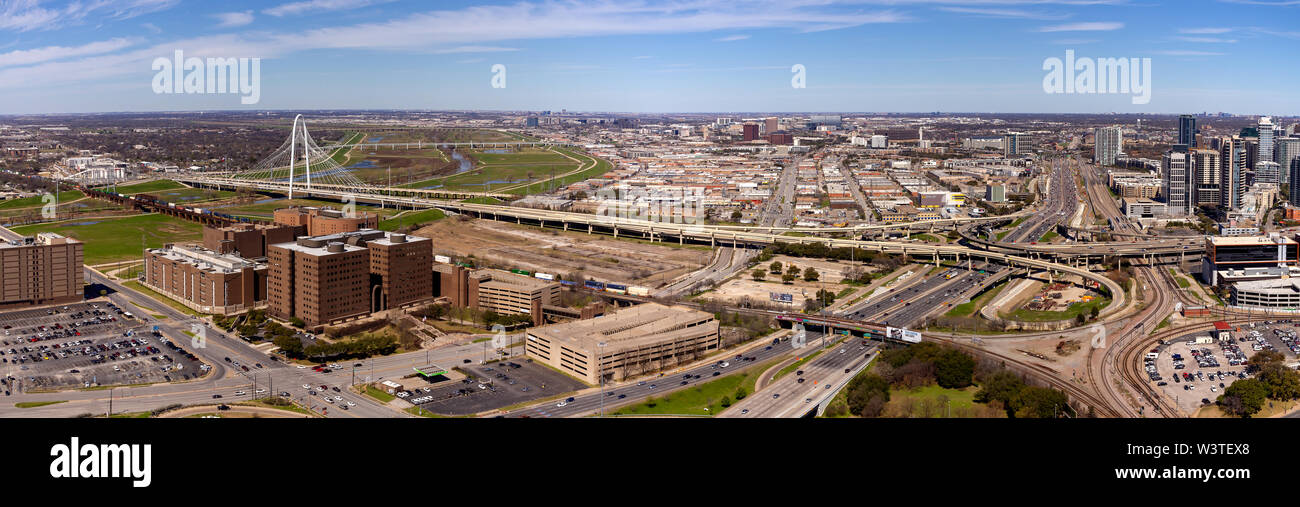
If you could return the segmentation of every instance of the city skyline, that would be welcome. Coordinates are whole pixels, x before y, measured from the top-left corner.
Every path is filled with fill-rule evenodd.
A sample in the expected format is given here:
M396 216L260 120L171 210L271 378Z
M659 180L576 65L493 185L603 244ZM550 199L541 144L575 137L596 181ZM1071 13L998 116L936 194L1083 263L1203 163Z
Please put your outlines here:
M150 111L330 109L555 110L645 113L755 111L815 111L1171 114L1192 111L1284 116L1300 114L1300 99L1285 93L1300 71L1268 63L1284 57L1299 32L1258 20L1284 20L1297 6L1262 2L1212 1L1142 4L1121 0L894 0L763 2L742 7L716 2L610 4L599 2L448 3L435 6L416 2L319 0L271 4L244 2L210 5L172 0L136 0L115 5L13 1L0 10L0 103L8 114ZM171 58L179 50L187 57L261 59L259 99L248 105L232 94L155 93L153 61ZM1048 93L1043 90L1048 59L1150 59L1150 103L1135 105L1125 93ZM792 87L795 66L802 66L804 88Z

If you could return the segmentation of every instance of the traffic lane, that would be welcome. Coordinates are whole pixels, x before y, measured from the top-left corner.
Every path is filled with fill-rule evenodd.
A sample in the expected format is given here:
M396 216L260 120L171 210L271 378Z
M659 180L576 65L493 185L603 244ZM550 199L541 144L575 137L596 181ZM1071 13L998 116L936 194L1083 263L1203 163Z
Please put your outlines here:
M789 408L792 399L789 395L800 392L812 393L819 389L825 389L825 383L832 380L836 374L843 375L842 371L847 367L851 369L857 360L866 360L875 349L850 343L839 345L835 349L845 347L847 352L841 354L832 350L823 353L817 358L800 368L805 373L801 375L796 372L785 376L748 398L753 400L748 404L725 411L724 415L731 417L773 417ZM804 403L796 398L794 406ZM803 383L799 383L800 378L806 379Z
M940 288L916 300L902 310L895 312L889 321L897 327L908 327L923 319L926 315L942 309L949 308L946 304L955 298L979 285L993 275L989 274L982 274L972 271L955 278L952 285Z

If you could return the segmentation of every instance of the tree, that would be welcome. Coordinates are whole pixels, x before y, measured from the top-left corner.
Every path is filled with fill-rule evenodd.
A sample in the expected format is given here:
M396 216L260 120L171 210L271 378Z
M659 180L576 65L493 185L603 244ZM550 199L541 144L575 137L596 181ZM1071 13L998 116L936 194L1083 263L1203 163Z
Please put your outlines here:
M813 267L809 267L804 270L803 275L804 279L809 282L816 282L819 278L819 274Z
M742 386L737 389L737 390L734 396L737 401L744 399L748 394L746 389Z
M742 217L743 215L741 211L737 210L731 213L730 217L732 221L739 221Z
M303 356L303 347L300 340L291 335L278 335L274 338L273 342L286 356L294 358Z
M1287 367L1281 362L1269 362L1260 369L1258 377L1269 389L1269 398L1283 401L1295 399L1300 397L1300 373L1293 369Z
M775 261L770 264L769 269L772 274L780 274L782 271L782 263L778 261Z
M763 281L766 276L766 272L761 269L755 269L752 274L753 279L756 281Z
M1012 401L1012 406L1014 417L1021 418L1053 418L1064 412L1068 414L1068 399L1064 393L1053 389L1034 386L1025 386Z
M1234 408L1234 414L1244 418L1250 417L1261 410L1269 391L1268 385L1258 379L1248 378L1234 382L1226 388L1218 400L1221 406L1226 409L1230 407ZM1235 400L1224 402L1229 398L1235 398Z
M863 415L863 411L872 399L878 397L884 402L889 402L889 383L885 378L875 374L868 374L853 378L847 387L847 396L850 414Z
M730 407L732 403L730 398L726 396L725 396L721 399L720 403L721 407L726 408L726 407Z
M935 362L936 369L935 374L936 381L940 387L958 389L971 385L976 362L973 357L955 349L946 349Z
M796 277L800 275L801 270L794 264L790 264L788 267L786 272L789 274L795 275Z
M300 317L295 316L290 318L290 323L294 326L300 328L305 328L305 322Z

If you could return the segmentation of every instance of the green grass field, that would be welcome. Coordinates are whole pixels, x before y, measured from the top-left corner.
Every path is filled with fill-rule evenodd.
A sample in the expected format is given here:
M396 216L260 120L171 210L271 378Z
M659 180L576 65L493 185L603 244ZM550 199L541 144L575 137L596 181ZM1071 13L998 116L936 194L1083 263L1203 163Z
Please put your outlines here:
M733 403L738 388L748 384L747 392L753 395L753 382L762 372L763 368L752 368L740 373L723 377L699 385L674 392L665 396L619 409L614 415L643 415L666 414L696 415L713 416L725 409L721 404L722 398L727 397ZM681 380L664 377L663 383L667 383L671 380Z
M143 248L160 248L166 243L177 243L202 240L202 225L159 214L145 214L125 217L35 224L13 227L13 232L29 236L39 232L52 232L75 238L84 242L84 262L87 266L121 261L138 260L143 257ZM145 242L143 246L140 241L143 236Z
M42 207L46 204L41 196L23 198L0 201L0 210L19 209L38 207ZM82 192L75 190L69 191L61 191L58 195L58 202L62 204L68 202L85 197Z
M201 316L205 315L190 308L153 290L134 280L130 280L123 283L123 285L129 287L146 295L161 303L165 304L183 313L194 316Z
M117 193L129 195L143 193L153 193L168 190L176 190L189 188L182 184L171 180L158 180L154 181L131 185L117 187ZM107 188L102 190L108 191Z
M442 210L436 209L415 212L408 212L402 215L386 220L381 221L378 228L387 231L394 231L405 226L420 226L447 217Z
M1110 298L1096 297L1091 301L1084 303L1072 303L1066 311L1034 311L1020 308L1009 314L1004 314L1005 317L1014 320L1026 322L1043 322L1073 319L1079 314L1090 315L1091 309L1095 307L1099 310L1110 303Z
M944 314L945 316L956 317L966 317L974 315L980 309L987 305L1006 286L1006 282L1003 283L986 291L969 302L957 305Z
M267 202L216 208L219 212L240 216L248 216L264 218L272 217L274 210L296 206L332 207L336 209L341 209L343 204L331 201L314 199L280 199ZM357 212L376 213L381 219L396 214L399 210L392 208L383 208L369 205L359 204L355 207Z
M61 400L57 401L29 402L20 402L13 405L18 408L32 408L56 404L64 403L68 400Z

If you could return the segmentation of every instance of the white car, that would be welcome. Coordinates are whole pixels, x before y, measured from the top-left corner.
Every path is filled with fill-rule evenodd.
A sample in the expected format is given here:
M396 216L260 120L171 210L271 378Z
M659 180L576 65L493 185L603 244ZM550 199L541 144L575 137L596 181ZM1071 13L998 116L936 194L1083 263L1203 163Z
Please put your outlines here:
M296 368L301 369L306 369L306 366L302 365L296 365Z
M234 392L234 395L238 396L242 396L247 394L246 392L242 390L239 390Z
M325 392L326 390L325 388L321 387L316 387L315 389L319 392Z
M303 384L302 388L303 387L305 389L311 389L312 387L308 384Z
M328 397L324 397L323 400L328 403L334 403L334 401L333 399Z
M344 399L340 396L334 396L334 400L337 401L341 401Z
M556 407L563 407L567 406L567 402L563 401L562 401L558 403L557 403Z
M266 391L266 389L262 388L255 390L255 393L260 394L265 393Z
M348 401L346 403L347 406L352 407L356 406L356 404L354 402Z
M482 390L482 389L486 389L486 386L483 384L478 384L478 388Z

